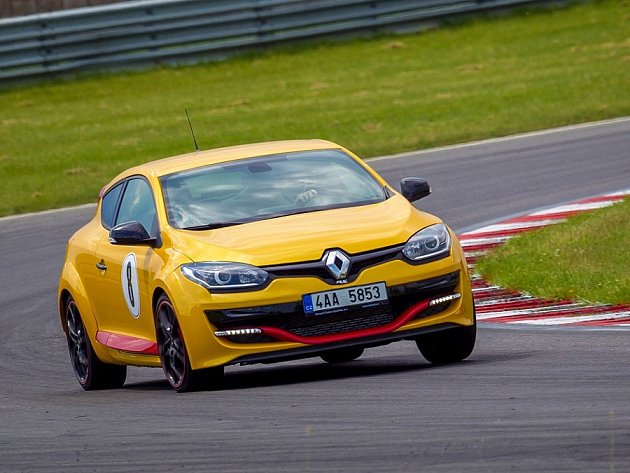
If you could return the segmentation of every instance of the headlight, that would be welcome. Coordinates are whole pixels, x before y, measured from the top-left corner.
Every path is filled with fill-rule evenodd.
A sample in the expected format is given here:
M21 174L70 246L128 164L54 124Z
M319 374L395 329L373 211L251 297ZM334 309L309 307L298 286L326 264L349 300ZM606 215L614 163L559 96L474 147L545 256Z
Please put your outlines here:
M415 261L445 255L450 251L450 245L451 241L449 232L444 224L435 224L420 231L411 237L403 248L403 254L408 258Z
M257 267L241 263L225 262L201 262L181 265L182 274L192 281L210 290L224 289L238 289L253 288L264 285L268 278L267 272Z

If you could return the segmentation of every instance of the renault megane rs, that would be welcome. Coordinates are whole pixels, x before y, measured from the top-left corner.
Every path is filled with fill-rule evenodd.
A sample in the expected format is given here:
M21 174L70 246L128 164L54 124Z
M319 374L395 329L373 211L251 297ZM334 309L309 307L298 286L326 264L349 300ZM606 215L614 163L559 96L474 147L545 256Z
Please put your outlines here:
M170 386L180 392L219 385L225 365L264 363L319 356L328 363L348 362L360 357L364 349L402 340L413 340L426 360L435 363L456 362L471 355L476 337L475 313L466 262L456 236L439 218L419 210L410 203L430 194L428 182L418 178L403 178L399 193L353 153L331 142L312 140L263 143L198 152L139 165L119 175L101 190L94 218L70 238L59 284L58 305L73 368L80 385L86 390L122 387L129 365L162 367Z

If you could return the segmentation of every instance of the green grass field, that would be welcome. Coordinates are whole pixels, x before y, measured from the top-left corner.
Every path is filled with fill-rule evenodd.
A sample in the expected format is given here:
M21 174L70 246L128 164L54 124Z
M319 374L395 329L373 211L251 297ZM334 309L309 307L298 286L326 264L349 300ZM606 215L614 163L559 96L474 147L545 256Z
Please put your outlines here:
M535 231L510 240L496 251L478 262L476 268L484 277L496 284L552 299L579 300L591 302L630 303L630 215L630 199L626 199L623 203L601 210L571 218L566 222Z
M94 201L99 188L122 170L137 163L189 151L193 148L183 108L189 109L202 149L241 143L292 138L322 138L337 141L365 157L429 147L630 114L630 28L628 0L606 0L549 11L521 12L512 16L473 20L426 33L328 44L318 43L192 67L166 68L133 73L105 74L0 90L0 216Z

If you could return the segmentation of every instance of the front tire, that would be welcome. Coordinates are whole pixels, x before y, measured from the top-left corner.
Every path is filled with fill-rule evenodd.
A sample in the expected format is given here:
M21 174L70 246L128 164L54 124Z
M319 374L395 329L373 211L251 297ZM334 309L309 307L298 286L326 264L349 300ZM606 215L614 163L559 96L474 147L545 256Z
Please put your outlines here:
M160 359L167 380L173 389L178 392L189 392L208 388L219 384L223 376L223 366L198 370L192 370L181 330L173 305L165 294L158 299L155 310L156 316L156 332Z
M428 334L418 337L415 341L421 353L427 361L436 364L451 363L460 361L466 359L473 351L476 339L476 322L473 325L465 327L459 327Z
M65 306L66 339L73 369L79 383L85 390L113 389L122 387L126 379L127 371L127 366L104 363L98 358L94 351L77 306L73 298L69 296Z

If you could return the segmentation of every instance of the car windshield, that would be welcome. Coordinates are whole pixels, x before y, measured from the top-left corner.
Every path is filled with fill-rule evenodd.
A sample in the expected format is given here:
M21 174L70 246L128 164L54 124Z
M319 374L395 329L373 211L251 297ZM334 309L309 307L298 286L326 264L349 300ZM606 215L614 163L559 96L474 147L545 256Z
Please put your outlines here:
M382 202L386 197L385 191L375 178L352 158L340 150L329 149L287 153L246 159L192 169L163 176L161 182L170 225L176 228L197 230L215 228L300 213Z

